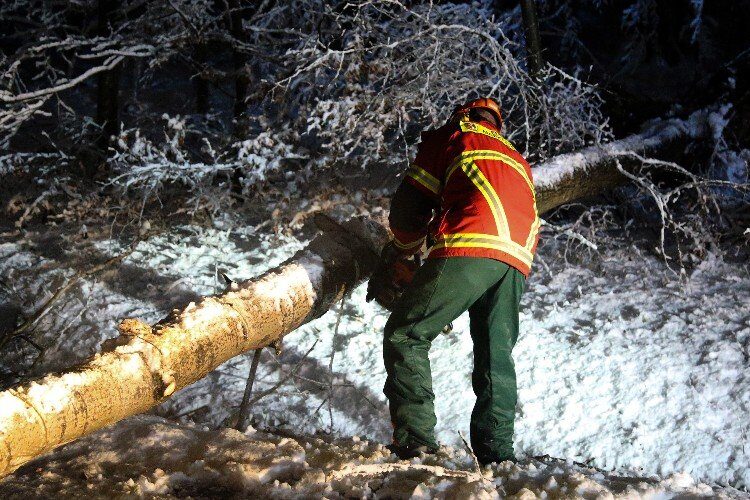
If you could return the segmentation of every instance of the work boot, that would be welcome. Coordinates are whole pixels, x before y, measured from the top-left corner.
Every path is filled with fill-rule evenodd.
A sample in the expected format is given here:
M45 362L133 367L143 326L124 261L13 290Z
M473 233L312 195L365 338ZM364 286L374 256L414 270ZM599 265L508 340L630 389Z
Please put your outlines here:
M433 448L425 445L413 446L403 446L393 443L385 447L399 458L399 459L406 460L419 457L423 455L431 455L437 453L437 448Z

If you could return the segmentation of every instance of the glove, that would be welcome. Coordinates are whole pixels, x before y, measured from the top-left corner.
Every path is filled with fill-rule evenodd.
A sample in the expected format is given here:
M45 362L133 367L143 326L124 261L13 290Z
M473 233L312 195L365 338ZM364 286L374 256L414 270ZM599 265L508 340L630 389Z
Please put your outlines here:
M415 273L419 266L418 262L400 253L392 242L385 246L381 254L380 260L368 284L366 302L374 300L386 309L391 311L400 298L404 290L412 281Z

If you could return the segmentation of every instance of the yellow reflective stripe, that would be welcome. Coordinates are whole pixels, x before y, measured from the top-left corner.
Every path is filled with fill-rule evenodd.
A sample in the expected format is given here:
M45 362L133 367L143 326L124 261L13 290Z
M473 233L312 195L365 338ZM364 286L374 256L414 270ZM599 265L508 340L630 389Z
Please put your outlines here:
M531 227L529 235L526 241L525 248L530 251L535 241L535 238L540 228L541 224L541 219L536 215ZM536 206L535 208L535 214L536 212Z
M507 245L515 248L519 252L523 254L529 260L533 259L533 255L531 251L511 239L506 239L500 236L481 233L468 233L454 233L444 234L439 237L443 240L450 241L463 241L468 240L473 241L486 240L492 244L503 245Z
M498 234L510 240L510 233L506 216L503 206L499 198L489 182L481 171L473 161L468 160L461 163L461 168L474 185L479 189L487 202L492 212Z
M412 164L406 173L407 176L412 178L429 190L435 194L439 194L441 185L439 180L428 172L415 164Z
M462 132L472 132L481 134L496 139L500 141L509 148L514 151L517 151L512 144L498 132L494 131L478 123L467 121L462 120L460 123L460 128Z
M424 241L426 237L422 237L415 241L410 243L403 243L394 236L394 245L398 248L402 250L410 250L416 247L421 245Z
M483 159L498 160L504 156L503 154L493 150L470 150L459 154L453 161L446 172L446 182L455 169L460 165L462 161L475 160L485 160Z
M472 233L459 233L461 234L442 235L440 240L432 247L431 251L440 248L482 248L498 250L508 254L516 258L527 266L531 267L533 259L533 255L526 249L517 243L510 240L504 240L497 236L491 235Z
M506 155L492 150L474 150L460 154L451 165L446 175L446 182L454 171L460 167L471 181L480 191L490 207L494 218L499 236L495 236L495 240L488 243L488 247L504 251L531 265L533 257L531 250L541 223L537 214L534 188L522 165ZM489 182L474 161L483 159L503 161L521 174L526 181L531 191L533 198L534 219L524 246L512 241L504 209L501 201ZM484 243L477 243L478 239L486 240L493 236L474 233L462 233L455 239L456 245L481 247ZM467 237L474 240L470 242L466 241ZM500 244L503 248L496 246Z
M494 243L472 242L466 242L460 241L451 243L443 242L439 243L432 247L431 251L443 248L478 248L501 251L502 252L512 256L530 268L532 265L532 260L528 259L515 248L510 246Z
M536 201L535 192L535 188L524 167L521 163L509 156L508 155L500 154L500 159L505 163L515 170L522 176L530 190L534 201Z
M535 189L523 165L511 157L499 152L491 150L472 150L460 154L454 161L446 172L445 182L446 184L451 175L463 160L491 160L502 161L515 170L522 176L530 190L535 202Z

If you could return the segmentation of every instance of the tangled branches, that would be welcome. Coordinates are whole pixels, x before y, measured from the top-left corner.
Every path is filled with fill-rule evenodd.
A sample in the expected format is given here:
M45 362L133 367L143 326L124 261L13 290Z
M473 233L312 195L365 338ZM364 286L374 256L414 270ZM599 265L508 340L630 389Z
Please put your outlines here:
M600 110L601 101L595 89L574 76L550 66L545 69L541 83L531 78L523 65L522 48L505 33L519 28L512 12L497 20L491 10L477 5L411 5L397 0L349 2L339 10L314 0L307 0L308 11L319 12L317 36L301 40L298 47L286 53L286 74L275 84L286 92L288 98L299 102L307 121L308 132L315 132L332 156L365 166L376 159L388 163L403 162L420 129L444 121L456 105L470 97L491 96L501 102L506 118L508 137L528 152L533 159L538 159L608 138L606 120Z
M597 90L581 79L549 65L538 80L528 76L523 63L523 47L516 41L520 16L514 10L497 17L489 5L413 3L399 0L340 2L305 0L297 2L261 2L248 8L231 1L223 8L212 2L169 0L144 4L122 2L107 32L63 29L65 15L59 12L40 25L40 41L21 48L3 61L4 74L0 99L7 105L0 117L0 142L7 145L20 126L42 112L55 118L49 102L52 98L73 117L82 111L64 102L82 90L87 80L133 58L141 59L153 73L168 62L182 63L195 81L212 83L223 94L236 83L234 97L245 111L235 122L233 133L191 142L170 132L159 142L160 130L135 130L141 123L130 124L108 151L109 184L146 197L157 195L165 186L182 183L191 194L191 206L210 204L211 211L231 200L230 180L245 193L274 170L293 161L295 184L329 176L343 165L353 174L394 178L412 155L420 130L444 121L456 104L480 95L497 97L505 111L506 135L534 160L610 138ZM16 0L1 13L6 17L25 2ZM65 127L87 121L69 119L55 121ZM139 86L150 84L143 74L133 76ZM185 109L168 113L174 117L191 113ZM220 58L222 51L232 55L232 61Z
M664 262L666 268L677 278L684 279L696 264L712 256L744 260L750 249L750 231L747 227L750 219L739 210L739 220L733 208L742 207L750 192L750 183L718 179L691 171L676 163L646 157L634 152L624 152L614 161L620 174L630 181L617 205L597 203L592 205L574 204L565 206L562 214L553 213L543 227L543 238L548 242L556 241L562 245L562 254L566 262L589 262L602 256L602 249L614 246L629 246L640 238L643 247Z
M723 253L718 241L716 228L727 225L727 219L722 217L723 205L719 198L728 190L737 193L750 193L750 184L708 178L700 176L675 163L642 157L634 153L629 154L642 164L640 172L628 172L618 163L618 170L635 184L640 191L650 199L656 209L656 215L659 221L659 238L655 253L663 258L670 270L684 274L687 268L706 257L710 253ZM655 175L685 179L671 186L654 180Z

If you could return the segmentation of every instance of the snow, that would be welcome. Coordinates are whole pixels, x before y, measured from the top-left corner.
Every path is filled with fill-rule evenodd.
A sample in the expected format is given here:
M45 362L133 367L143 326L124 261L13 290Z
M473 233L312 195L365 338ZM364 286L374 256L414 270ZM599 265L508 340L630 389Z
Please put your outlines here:
M748 279L739 278L731 266L705 262L682 290L673 283L662 286L643 262L634 262L612 277L598 276L593 271L572 268L559 273L548 284L533 286L525 298L538 305L522 321L525 331L514 353L519 365L522 404L516 443L520 448L594 463L604 468L637 467L651 473L665 474L685 471L720 483L750 484L749 458L746 450L748 422L745 418L750 395L746 381L750 371L746 363L750 313ZM564 287L569 282L588 284L584 294Z
M683 283L666 276L660 263L634 249L600 249L607 258L584 265L565 264L553 247L540 248L552 274L533 273L522 301L521 333L515 352L520 394L516 432L516 452L523 457L548 454L623 474L669 478L671 486L658 479L659 488L677 488L694 481L747 488L750 483L747 410L750 405L750 368L747 363L750 341L750 278L743 268L709 258ZM49 369L60 369L89 354L106 337L115 337L117 322L127 316L154 322L180 303L224 290L215 273L218 267L236 281L253 277L289 258L306 243L289 236L258 234L246 227L230 231L182 226L141 243L122 265L130 269L125 275L84 282L80 292L70 292L39 324L35 340L48 348L41 364ZM382 388L385 376L381 358L382 329L388 313L364 300L365 290L362 286L329 313L287 336L278 359L265 350L254 389L256 395L285 379L275 392L256 402L252 409L254 427L283 429L296 435L322 432L388 442L390 426ZM438 419L438 437L443 443L459 446L458 430L468 434L468 421L473 398L470 381L472 356L466 316L455 321L453 333L439 336L431 352ZM250 362L248 355L229 361L197 383L180 391L155 411L161 415L214 428L225 425L241 399ZM44 301L45 286L71 274L69 256L42 257L40 250L24 240L0 245L0 274L10 277L18 295ZM166 488L166 480L151 470L144 480L132 476L134 488ZM553 488L578 488L572 479L563 480L540 464L545 483L555 475ZM102 257L119 253L122 248L106 240L92 243ZM585 491L609 491L603 479L586 476ZM424 490L434 493L441 487L438 475ZM538 485L526 488L535 495L544 490Z
M727 180L734 183L739 184L747 183L750 178L748 166L750 163L750 149L744 149L739 152L733 151L727 151L723 152L723 160L726 167L726 172Z
M714 143L719 144L723 143L724 131L730 120L730 113L733 107L734 106L728 103L723 105L716 111L709 113L708 123Z
M686 474L676 474L660 479L611 474L588 467L558 460L528 459L516 465L508 462L476 470L466 450L442 447L437 455L398 462L381 444L360 440L314 436L282 436L250 429L244 434L231 429L205 430L193 425L180 425L152 415L131 418L63 447L27 466L0 482L0 493L13 498L30 497L143 498L226 497L287 498L505 498L552 498L563 497L586 498L747 498L741 492L728 488L714 488L696 481Z

